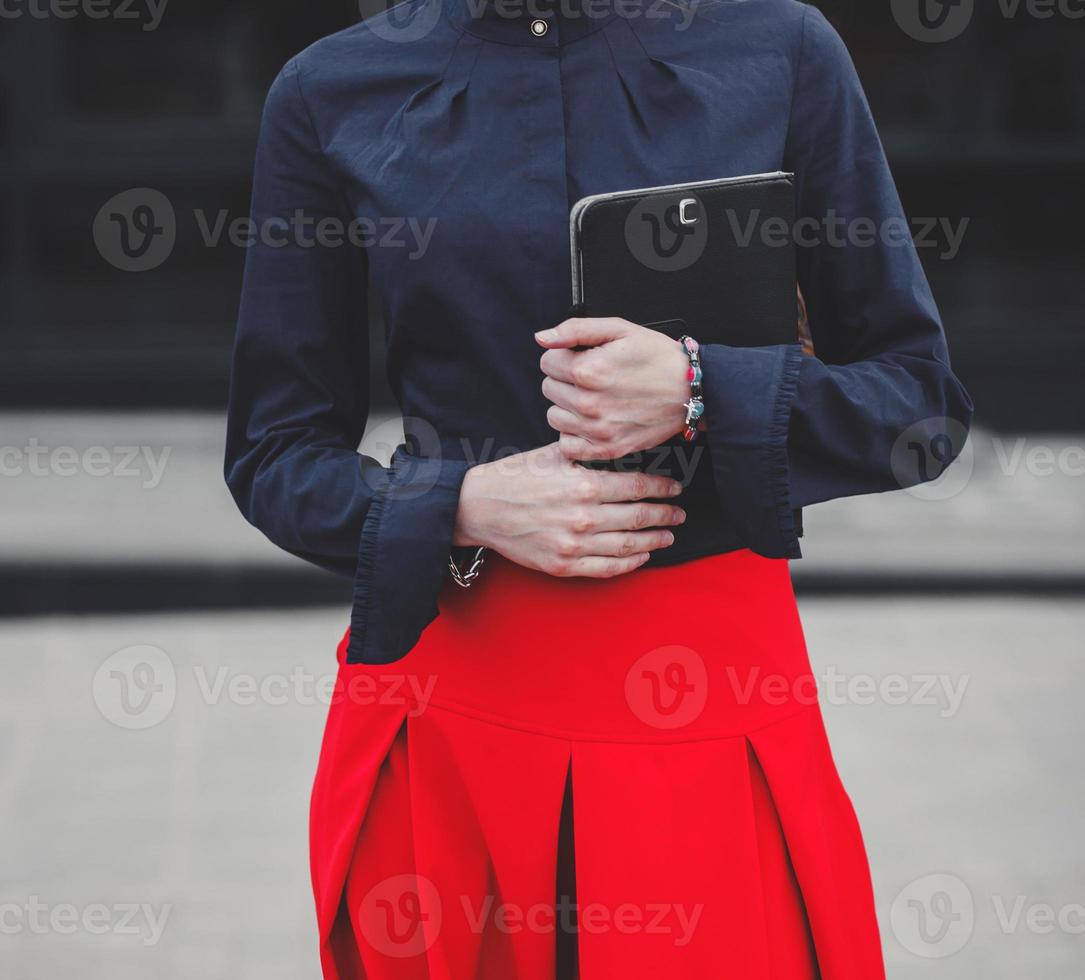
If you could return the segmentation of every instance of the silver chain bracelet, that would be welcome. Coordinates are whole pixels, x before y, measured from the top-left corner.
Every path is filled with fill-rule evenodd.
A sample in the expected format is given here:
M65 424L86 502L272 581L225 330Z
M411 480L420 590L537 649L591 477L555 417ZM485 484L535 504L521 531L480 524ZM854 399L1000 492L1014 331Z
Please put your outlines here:
M475 552L474 556L466 570L462 570L450 553L448 562L449 570L454 582L463 589L471 587L480 574L484 559L485 547L479 547Z

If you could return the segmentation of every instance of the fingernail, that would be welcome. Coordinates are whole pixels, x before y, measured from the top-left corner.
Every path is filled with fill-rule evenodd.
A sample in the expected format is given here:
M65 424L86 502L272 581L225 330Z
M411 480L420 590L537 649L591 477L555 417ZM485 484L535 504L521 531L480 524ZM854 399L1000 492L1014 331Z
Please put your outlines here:
M683 489L682 485L679 483L674 483L671 487L670 492L670 496L674 497L680 495Z
M678 508L675 517L675 524L681 524L685 522L687 516L685 511Z
M675 537L672 532L667 532L664 536L664 547L668 547L674 544Z
M556 332L553 328L537 331L535 335L537 339L544 341L550 341L556 336Z

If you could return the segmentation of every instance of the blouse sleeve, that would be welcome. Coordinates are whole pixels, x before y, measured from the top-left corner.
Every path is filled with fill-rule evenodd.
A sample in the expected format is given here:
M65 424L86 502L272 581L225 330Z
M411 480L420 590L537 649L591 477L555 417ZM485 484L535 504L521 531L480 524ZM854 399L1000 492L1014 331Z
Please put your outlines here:
M843 42L816 8L806 8L784 164L796 174L799 285L807 303L816 356L804 356L801 344L747 348L703 344L702 353L708 441L715 479L725 509L753 550L770 557L800 557L795 509L844 496L898 489L940 475L927 467L902 465L898 445L906 432L927 447L937 443L941 463L960 452L971 418L973 403L951 370L940 318L916 252L865 95Z
M322 149L304 100L296 62L289 63L274 82L265 107L255 166L252 212L257 241L248 249L231 379L225 469L227 483L243 515L281 548L325 568L354 578L349 662L388 662L404 655L436 613L436 596L445 573L465 463L411 455L401 445L387 468L358 453L368 414L367 262L364 248L346 243L350 216L342 190Z

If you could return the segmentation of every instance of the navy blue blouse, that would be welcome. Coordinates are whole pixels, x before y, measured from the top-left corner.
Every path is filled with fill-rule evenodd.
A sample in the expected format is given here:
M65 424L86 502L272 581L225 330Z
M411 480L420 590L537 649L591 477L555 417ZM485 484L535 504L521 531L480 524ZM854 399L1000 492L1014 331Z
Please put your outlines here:
M388 662L404 655L436 614L463 477L471 464L552 442L534 332L562 321L570 305L568 210L581 196L618 189L780 170L794 171L803 229L798 280L807 302L816 356L805 356L799 343L746 349L706 344L703 352L708 454L728 541L770 557L799 557L797 509L835 497L894 489L912 481L897 464L901 435L917 427L926 439L969 425L972 403L950 370L940 319L913 246L870 112L847 50L820 13L794 0L703 1L693 7L642 0L428 0L409 0L392 11L321 41L290 61L270 88L257 154L252 215L263 233L248 252L232 380L226 467L227 481L244 515L281 548L355 579L349 661ZM409 437L387 468L358 453L368 410L367 283L383 295L390 379ZM719 535L699 534L692 513L687 538L719 551ZM937 475L917 467L915 481Z

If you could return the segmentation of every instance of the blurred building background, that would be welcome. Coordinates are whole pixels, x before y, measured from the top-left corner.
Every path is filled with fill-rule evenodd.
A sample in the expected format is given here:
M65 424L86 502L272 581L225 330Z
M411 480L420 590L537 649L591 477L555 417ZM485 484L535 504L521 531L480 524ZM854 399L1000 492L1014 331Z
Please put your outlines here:
M317 977L305 867L305 799L324 716L319 697L290 684L283 702L260 685L301 673L309 686L331 671L333 647L345 625L349 586L279 553L240 520L220 481L222 410L244 250L225 240L210 246L197 219L244 218L262 96L282 63L312 40L359 20L358 3L245 0L95 5L111 16L91 17L65 4L11 0L0 20L0 451L0 666L0 979L228 977ZM909 216L939 222L920 251L944 315L955 366L979 406L970 451L931 491L835 503L807 512L806 555L794 571L818 676L847 680L825 707L841 768L867 829L891 976L961 978L1019 975L1076 980L1085 961L1085 851L1079 828L1085 793L1079 760L1085 577L1085 19L1075 1L978 3L967 28L946 43L927 43L901 25L903 0L823 0L817 3L847 40L870 97ZM115 268L96 249L93 224L106 201L136 187L163 193L177 214L177 243L166 261L144 273ZM34 898L51 908L137 903L170 910L160 937L28 924ZM112 710L108 664L133 678L164 654L146 697L166 710L130 724ZM392 416L374 312L374 420ZM252 702L228 683L239 678L259 690Z
M0 400L9 407L219 408L223 399L243 251L226 241L208 248L192 213L246 215L254 142L263 95L282 62L307 43L358 20L358 4L339 0L304 6L272 0L189 0L168 6L156 29L149 13L136 20L4 18L0 43L4 119L0 133L4 357L0 363ZM895 23L890 3L825 0L819 4L848 41L868 91L909 215L970 222L959 253L947 260L942 236L921 251L946 317L954 361L977 398L985 424L1014 431L1085 430L1085 409L1077 369L1084 357L1079 283L1085 252L1081 226L1081 175L1085 167L1085 75L1081 56L1085 24L1063 16L1044 18L1002 15L1003 4L980 4L963 36L943 45L917 42ZM101 204L120 191L143 186L162 191L182 217L173 254L159 268L135 276L104 263L89 232Z

